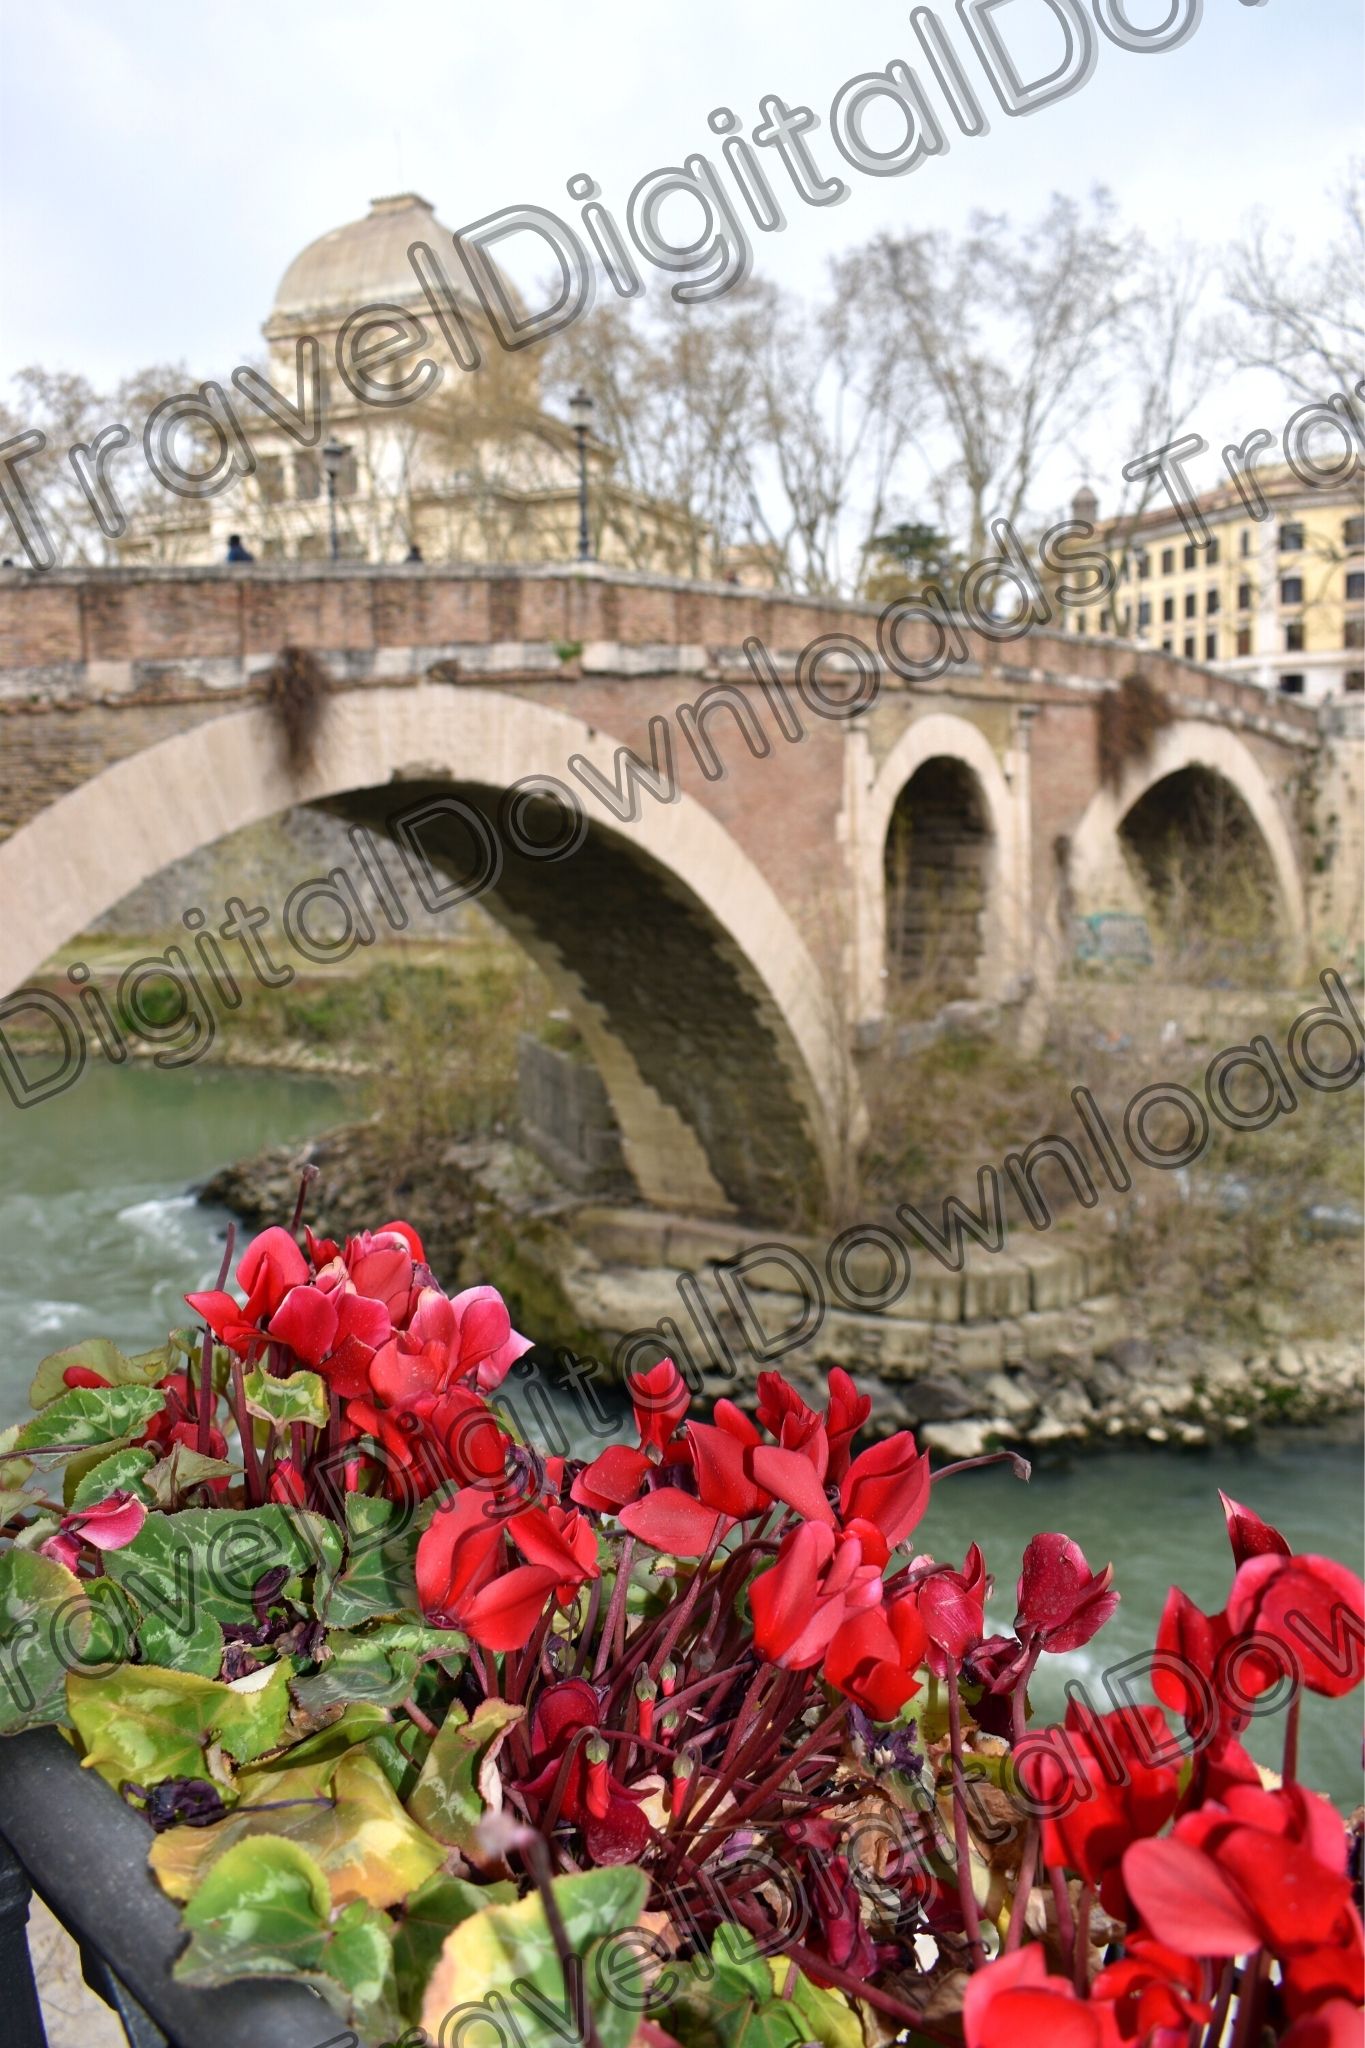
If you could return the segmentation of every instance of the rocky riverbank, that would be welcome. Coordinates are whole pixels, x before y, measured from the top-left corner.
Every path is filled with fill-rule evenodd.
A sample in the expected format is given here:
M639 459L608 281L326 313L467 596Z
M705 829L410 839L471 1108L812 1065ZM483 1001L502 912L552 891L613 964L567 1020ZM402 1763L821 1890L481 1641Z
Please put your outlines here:
M1120 1287L1113 1244L1061 1226L990 1256L975 1250L957 1274L924 1257L895 1303L875 1315L837 1299L825 1277L825 1247L811 1238L788 1238L780 1263L771 1256L773 1237L728 1223L594 1203L564 1190L530 1154L505 1141L439 1142L395 1168L374 1125L358 1125L228 1167L200 1191L257 1227L291 1214L301 1163L319 1169L307 1210L315 1227L339 1234L401 1213L422 1233L433 1269L452 1288L488 1279L502 1288L527 1333L601 1359L613 1377L630 1366L665 1320L668 1346L689 1352L710 1393L746 1391L763 1363L775 1362L814 1398L831 1363L855 1369L887 1429L911 1425L944 1457L972 1456L1001 1444L1055 1452L1134 1441L1193 1450L1216 1441L1245 1441L1263 1429L1311 1428L1358 1435L1362 1416L1362 1347L1358 1333L1329 1338L1305 1334L1283 1305L1265 1305L1257 1338L1193 1335L1175 1316ZM852 1284L872 1291L853 1262Z

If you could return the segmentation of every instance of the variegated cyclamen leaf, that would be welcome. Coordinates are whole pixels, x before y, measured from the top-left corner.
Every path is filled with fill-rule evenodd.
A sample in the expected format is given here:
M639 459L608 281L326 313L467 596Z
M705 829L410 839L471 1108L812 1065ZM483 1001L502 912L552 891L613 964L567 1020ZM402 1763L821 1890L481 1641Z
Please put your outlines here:
M91 1635L91 1607L76 1576L58 1561L24 1549L10 1548L0 1553L0 1735L36 1726L67 1721L66 1678L70 1664L86 1655Z
M141 1431L167 1404L163 1391L136 1384L101 1388L76 1388L53 1400L21 1428L12 1447L19 1452L91 1449L101 1445L114 1445Z
M407 1900L395 1935L393 1953L398 2000L404 2019L414 2024L419 2020L426 1986L447 1937L460 1922L490 1905L515 1903L517 1893L515 1885L505 1880L482 1886L438 1872Z
M46 1406L69 1390L65 1375L68 1368L77 1367L96 1373L110 1385L148 1385L172 1371L172 1364L163 1362L164 1354L149 1354L142 1358L129 1358L108 1338L92 1338L45 1357L38 1366L30 1389L29 1402L35 1410Z
M259 1368L245 1375L244 1388L247 1407L251 1413L276 1425L305 1424L321 1429L327 1427L329 1404L326 1384L318 1373L301 1370L287 1377L274 1377Z
M487 1769L510 1728L522 1718L525 1710L500 1700L484 1700L470 1719L461 1705L452 1705L429 1753L417 1785L408 1803L410 1811L427 1831L449 1846L469 1852L475 1849L475 1832L486 1812L501 1810L501 1783Z
M513 1905L488 1907L460 1922L446 1939L424 1995L421 2023L436 2041L450 2012L471 2001L486 2001L494 1991L515 1997L521 2048L562 2048L565 2038L582 2038L557 1952L540 1897L534 1893ZM590 2002L601 2048L627 2048L639 2022L639 2013L608 1995L602 1972L593 1969L593 1955L602 1939L637 1925L648 1887L644 1872L629 1866L616 1866L553 1879L554 1893L572 1953L584 1959L584 1968L577 1978Z
M149 1506L155 1498L145 1483L147 1474L156 1460L156 1453L144 1447L131 1446L105 1456L81 1475L75 1460L67 1466L65 1499L69 1508L77 1509L98 1504L114 1492L129 1491Z

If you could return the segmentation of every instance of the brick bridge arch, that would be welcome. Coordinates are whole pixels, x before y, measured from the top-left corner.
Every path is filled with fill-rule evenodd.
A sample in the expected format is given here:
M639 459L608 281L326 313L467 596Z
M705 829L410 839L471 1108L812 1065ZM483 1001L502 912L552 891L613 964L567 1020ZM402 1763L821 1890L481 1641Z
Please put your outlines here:
M768 881L723 825L692 797L652 804L626 829L588 821L582 843L563 860L529 859L499 824L499 797L520 779L581 755L611 781L616 749L582 720L520 695L427 683L397 691L349 690L330 697L312 763L295 777L282 764L277 723L259 706L207 721L113 764L50 804L0 846L0 898L7 906L0 952L0 993L14 990L56 949L147 877L201 846L291 805L321 802L379 830L444 793L484 816L503 853L500 874L482 900L547 972L595 1058L621 1129L624 1154L643 1197L676 1206L774 1216L800 1214L830 1164L849 1106L845 1058L821 999L821 980L801 935ZM472 880L469 825L433 817L418 840L433 869ZM552 844L566 817L558 806L522 817L523 837Z

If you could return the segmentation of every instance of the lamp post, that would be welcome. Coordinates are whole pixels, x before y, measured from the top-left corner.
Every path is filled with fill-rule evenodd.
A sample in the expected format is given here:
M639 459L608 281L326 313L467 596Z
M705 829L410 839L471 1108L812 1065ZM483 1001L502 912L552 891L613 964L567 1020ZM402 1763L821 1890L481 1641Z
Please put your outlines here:
M339 558L339 537L336 510L336 495L337 483L343 466L351 451L347 445L340 443L336 438L332 438L322 447L321 454L325 472L329 515L330 553L331 561L336 562Z
M577 439L579 466L579 518L578 559L589 560L592 554L589 520L587 446L590 420L594 410L594 402L590 394L580 386L569 399L569 407L574 416L575 431Z

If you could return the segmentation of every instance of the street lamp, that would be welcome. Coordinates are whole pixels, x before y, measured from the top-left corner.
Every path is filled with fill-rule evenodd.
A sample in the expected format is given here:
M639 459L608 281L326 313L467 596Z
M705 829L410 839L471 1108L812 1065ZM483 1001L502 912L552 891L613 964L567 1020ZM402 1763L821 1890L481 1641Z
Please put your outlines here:
M332 437L323 447L321 453L326 476L327 494L329 513L330 547L331 561L336 562L339 558L339 537L336 510L336 494L337 484L342 468L351 452L349 447Z
M581 385L567 401L574 418L579 460L579 525L578 556L580 560L589 560L592 554L589 524L587 448L590 421L594 410L594 400Z

